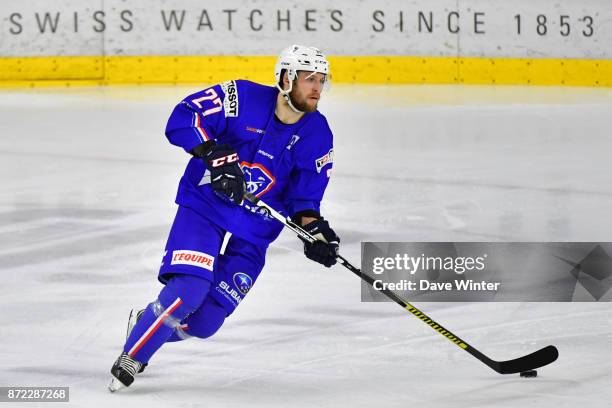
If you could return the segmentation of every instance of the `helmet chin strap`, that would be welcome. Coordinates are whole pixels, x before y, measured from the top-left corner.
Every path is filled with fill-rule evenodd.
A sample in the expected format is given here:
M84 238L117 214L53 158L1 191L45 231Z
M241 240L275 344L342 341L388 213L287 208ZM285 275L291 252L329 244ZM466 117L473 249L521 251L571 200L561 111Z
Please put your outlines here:
M290 81L290 86L288 90L281 89L279 85L278 84L276 85L280 92L282 96L289 106L294 112L299 114L304 113L303 111L299 110L295 107L291 101L290 95L289 94L292 90L293 83L294 82Z
M304 113L304 112L299 110L292 104L291 99L288 92L282 92L282 95L285 100L289 106L294 112L299 113Z

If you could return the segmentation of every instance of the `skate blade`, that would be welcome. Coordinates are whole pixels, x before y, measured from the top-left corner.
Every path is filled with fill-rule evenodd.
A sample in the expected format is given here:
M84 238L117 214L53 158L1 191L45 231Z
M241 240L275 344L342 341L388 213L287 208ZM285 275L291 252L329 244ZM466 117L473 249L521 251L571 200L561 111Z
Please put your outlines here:
M123 388L125 388L127 387L116 378L114 376L111 380L111 381L108 386L109 391L112 393L113 393Z

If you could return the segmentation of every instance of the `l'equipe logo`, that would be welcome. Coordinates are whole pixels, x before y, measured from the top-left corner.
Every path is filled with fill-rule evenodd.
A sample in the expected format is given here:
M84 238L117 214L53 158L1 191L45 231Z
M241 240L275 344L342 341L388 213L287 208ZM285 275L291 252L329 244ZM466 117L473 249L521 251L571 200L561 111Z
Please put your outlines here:
M172 256L171 265L189 265L203 268L212 271L214 263L215 258L212 256L202 252L187 250L177 250L172 252Z

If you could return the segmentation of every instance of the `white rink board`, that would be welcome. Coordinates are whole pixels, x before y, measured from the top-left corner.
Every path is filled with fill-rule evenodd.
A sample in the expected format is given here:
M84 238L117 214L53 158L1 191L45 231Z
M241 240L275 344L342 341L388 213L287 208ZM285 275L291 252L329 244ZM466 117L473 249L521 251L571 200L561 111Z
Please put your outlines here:
M4 0L0 12L0 56L109 55L276 55L280 49L291 43L303 43L317 45L331 55L400 55L610 59L612 55L612 0L561 1L557 0L390 0L383 2L372 0L308 0L296 3L278 0L211 0L207 1L187 0L148 1L144 0L64 0L51 2L40 0L15 1Z

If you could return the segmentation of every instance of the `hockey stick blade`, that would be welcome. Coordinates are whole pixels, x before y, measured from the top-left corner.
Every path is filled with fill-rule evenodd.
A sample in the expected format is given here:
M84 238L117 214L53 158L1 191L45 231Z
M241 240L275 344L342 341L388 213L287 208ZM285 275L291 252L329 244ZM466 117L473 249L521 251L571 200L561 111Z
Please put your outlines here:
M554 346L550 345L530 354L512 360L502 361L498 362L487 358L488 361L480 359L495 371L501 374L513 374L535 369L541 367L545 366L557 360L559 354L557 348Z

